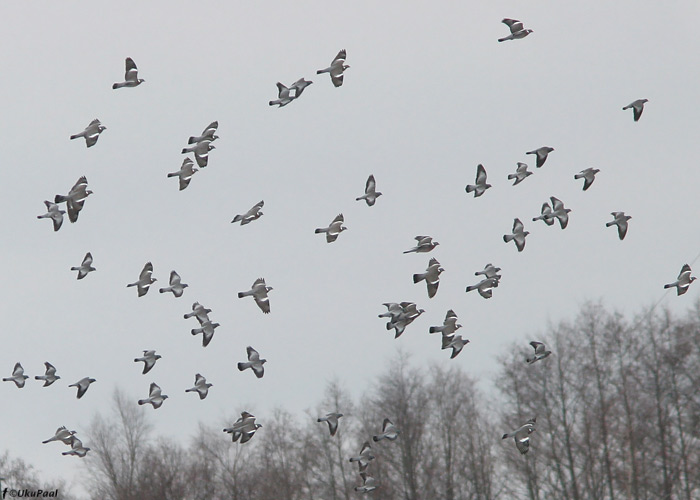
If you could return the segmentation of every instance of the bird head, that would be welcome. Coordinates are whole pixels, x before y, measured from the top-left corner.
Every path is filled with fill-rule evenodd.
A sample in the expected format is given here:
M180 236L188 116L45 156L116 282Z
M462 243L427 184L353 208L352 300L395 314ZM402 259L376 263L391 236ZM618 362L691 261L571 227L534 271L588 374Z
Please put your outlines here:
M341 232L348 229L347 227L343 226L341 226L339 231Z
M268 361L267 360L263 358L264 359L260 359L260 364L264 364Z
M345 70L349 68L351 67L348 65L343 65L343 70Z
M273 287L267 286L265 287L267 292L272 291L273 289Z
M145 81L145 79L138 79L138 83L141 84L139 83L144 83Z
M163 395L161 396L163 400L168 399L169 396L167 395Z
M98 128L98 132L100 133L104 131L105 129L106 131L106 127L104 126L99 126Z

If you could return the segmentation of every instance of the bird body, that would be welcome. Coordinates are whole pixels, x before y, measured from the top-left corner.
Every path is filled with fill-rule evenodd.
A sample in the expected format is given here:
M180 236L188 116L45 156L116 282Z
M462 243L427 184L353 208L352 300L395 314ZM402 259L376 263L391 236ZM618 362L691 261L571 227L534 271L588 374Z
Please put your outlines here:
M44 203L47 209L47 213L37 216L38 219L48 218L52 219L54 231L58 231L62 225L63 221L63 215L67 212L63 210L60 210L58 205L47 200L45 200Z
M385 418L383 422L381 434L373 436L373 441L377 442L383 439L387 439L391 441L396 440L400 432L396 427L389 418Z
M489 262L482 271L478 271L474 273L476 277L477 276L482 275L486 278L496 278L500 279L500 275L497 273L502 269L499 267L495 267Z
M452 335L457 330L463 326L456 323L457 319L458 319L456 313L451 309L447 311L447 312L442 326L431 326L429 329L429 333L431 334L439 332L443 335L443 337Z
M691 276L691 269L688 264L684 264L675 282L664 285L665 289L669 288L676 287L678 296L682 295L687 292L690 285L697 277Z
M266 285L264 278L258 278L253 284L250 290L243 292L238 292L238 298L241 298L249 296L253 296L256 303L263 313L266 314L270 313L270 306L268 294L273 288Z
M70 442L71 450L66 452L62 452L62 455L70 455L77 456L81 458L85 457L90 448L84 447L81 440L74 435L71 435Z
M360 476L363 482L361 486L354 487L354 491L361 493L367 493L377 489L378 486L374 477L368 475L364 472L360 472Z
M77 279L79 280L84 278L89 273L96 270L96 268L92 267L93 258L90 252L87 252L80 266L76 267L71 267L71 271L78 271Z
M413 274L413 280L414 284L419 282L425 280L429 298L435 297L439 284L439 276L444 270L440 265L436 258L430 258L429 265L425 273Z
M648 102L648 99L637 99L631 103L621 109L626 110L632 108L633 110L633 116L635 122L639 121L643 111L645 102Z
M262 200L253 206L253 207L243 214L237 214L231 222L232 223L240 222L240 226L245 225L259 218L263 215L262 209L264 205L264 200Z
M155 350L143 350L143 356L138 358L134 358L134 362L144 362L144 366L143 369L142 374L148 373L154 366L157 360L161 359L162 355L156 354Z
M195 157L195 161L200 168L205 168L208 164L209 152L217 147L211 145L212 139L204 139L191 146L182 149L181 153L183 154L193 152Z
M343 85L344 71L351 67L345 64L346 56L346 50L342 49L333 60L330 66L324 69L318 70L316 74L329 73L332 81L335 87L339 87Z
M532 418L527 422L517 429L509 433L503 434L502 439L506 439L510 437L513 437L515 441L516 447L521 454L526 454L529 450L530 438L530 434L536 430L535 427L536 418Z
M69 387L77 387L77 399L81 399L92 383L96 382L96 379L88 377L84 377L77 382L68 386Z
M205 128L200 136L191 136L188 140L188 144L198 143L203 141L207 141L212 142L220 137L215 134L219 125L218 121L214 121Z
M144 266L141 272L137 281L133 283L127 284L127 287L132 287L136 286L137 288L138 297L142 297L147 293L149 289L151 284L158 280L156 278L152 278L153 266L151 262L147 262Z
M113 84L112 88L115 89L126 87L135 87L139 85L145 81L145 80L138 78L138 71L137 67L132 58L127 57L125 61L125 76L123 82L118 82Z
M171 292L177 298L181 297L184 293L184 289L188 287L189 285L181 282L181 278L177 272L173 270L170 274L169 283L169 287L159 288L159 293L164 293Z
M356 197L356 201L364 200L368 206L373 206L375 203L377 198L383 194L376 191L376 182L374 176L370 175L366 181L365 194L357 198Z
M477 290L480 295L484 298L487 299L492 297L492 292L493 288L498 287L499 283L499 279L494 277L495 278L486 278L482 279L478 284L472 285L466 287L466 292Z
M179 190L181 191L188 187L192 177L195 173L199 171L194 165L193 161L189 158L185 158L179 170L175 172L168 173L167 176L168 178L173 177L179 177Z
M205 321L200 321L200 327L191 330L191 334L194 335L201 333L203 334L202 343L203 347L208 346L212 339L216 328L221 325L218 323L213 323L208 319Z
M253 371L257 378L262 378L264 375L264 365L267 360L265 359L261 359L258 352L250 346L246 347L248 362L240 362L236 365L239 371L243 371L249 368Z
M60 441L65 444L70 446L72 442L72 438L76 431L70 431L64 426L60 426L56 431L54 436L42 442L42 444L46 444L50 442L56 441Z
M628 220L633 217L627 215L623 212L611 212L611 214L614 218L614 220L610 222L606 223L606 227L610 227L616 224L618 231L618 236L620 240L624 240L628 229Z
M278 94L278 99L269 101L269 105L271 106L278 105L281 109L281 107L285 106L294 100L294 97L290 96L290 89L280 82L277 82Z
M371 447L368 441L364 441L363 445L359 454L350 458L349 461L352 462L358 462L360 470L360 472L364 471L372 460L376 458L372 451Z
M45 375L40 375L34 376L35 380L44 380L43 388L51 385L57 380L61 378L60 376L56 375L56 369L50 362L45 362Z
M525 246L525 240L526 236L530 234L529 232L524 230L523 223L516 217L513 224L512 234L504 235L503 240L507 243L513 240L518 250L518 252L522 252Z
M532 221L542 220L546 225L550 226L554 224L554 220L552 216L552 210L551 206L548 202L544 202L541 208L541 215L533 218Z
M333 413L328 413L323 417L319 417L316 422L327 422L329 429L330 435L333 436L336 434L338 428L339 420L343 415L342 413L332 412Z
M572 210L565 208L563 202L555 197L550 197L552 204L552 209L551 213L547 214L542 214L545 218L553 221L553 218L557 218L559 221L561 229L565 229L567 227L569 218L568 214Z
M487 175L484 167L481 163L477 167L477 172L474 185L467 185L465 189L467 193L474 192L474 197L478 197L482 195L491 185L487 183Z
M442 336L442 349L447 349L452 348L452 353L450 359L454 359L462 350L467 343L471 342L467 339L463 339L460 334L452 336Z
M211 309L206 308L198 302L194 302L192 306L192 312L184 314L184 318L187 319L191 317L195 316L201 324L209 320L208 313L210 313Z
M335 217L335 218L328 227L324 228L315 228L315 234L325 233L327 243L335 242L342 231L347 230L347 227L343 226L344 221L344 217L342 213Z
M205 377L198 373L195 376L195 382L193 387L184 391L187 392L197 392L201 400L205 399L208 394L208 389L214 385L207 382Z
M102 125L99 119L93 119L90 123L82 132L70 136L70 139L73 140L81 137L85 139L86 145L89 148L96 144L100 134L107 128Z
M554 151L554 148L548 147L549 146L544 146L531 151L525 153L530 154L536 155L536 165L538 169L543 166L548 157L548 154Z
M511 32L511 34L505 37L498 39L498 42L503 42L503 41L519 39L524 38L534 31L533 30L524 28L523 23L517 20L505 18L501 21L508 26Z
M232 441L235 442L240 439L240 443L243 444L249 441L253 436L258 428L262 427L262 425L255 422L256 417L246 411L241 413L241 417L230 427L223 429L223 432L230 433L232 436Z
M25 382L28 376L24 374L24 370L21 363L17 362L14 366L13 371L11 377L3 378L2 381L7 382L9 381L14 382L17 388L22 388L25 386Z
M93 193L92 191L87 189L88 182L87 181L86 176L81 176L71 189L67 195L56 194L53 202L57 204L65 202L69 216L69 220L73 223L77 221L79 213L83 208L86 198Z
M526 361L528 364L532 364L551 355L551 351L545 350L545 344L535 341L531 341L530 344L534 349L534 355L530 358L526 358Z
M400 305L401 311L386 324L386 329L388 330L395 329L395 338L400 337L405 330L405 328L413 322L413 321L426 311L422 309L417 309L416 303L408 302L402 302Z
M530 175L534 173L528 170L528 165L519 161L517 164L516 172L507 176L507 179L510 180L514 179L513 186L517 185Z
M161 407L164 401L168 396L162 394L161 388L155 383L151 383L149 390L149 397L145 399L138 400L138 405L151 404L153 409L157 409Z
M408 250L403 252L404 254L411 253L424 253L432 251L435 247L439 245L439 242L434 242L430 236L416 236L414 239L418 242L416 246Z

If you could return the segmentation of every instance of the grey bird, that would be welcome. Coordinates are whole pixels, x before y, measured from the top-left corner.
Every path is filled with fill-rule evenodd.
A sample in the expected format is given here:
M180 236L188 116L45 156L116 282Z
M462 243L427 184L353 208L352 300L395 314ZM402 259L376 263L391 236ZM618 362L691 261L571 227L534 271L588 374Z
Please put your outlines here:
M216 328L221 325L218 323L213 323L208 319L204 321L200 321L200 327L191 330L191 334L194 335L201 333L203 334L202 343L203 347L207 347L211 341L213 337Z
M77 382L69 385L68 387L77 387L77 399L81 399L92 383L96 382L96 379L88 377L84 377Z
M240 443L243 444L250 440L253 436L258 428L262 427L262 425L255 422L256 417L246 411L243 411L240 418L230 427L223 429L223 432L230 433L232 436L232 441L235 442L240 439Z
M185 390L185 392L198 392L200 400L205 399L208 394L208 389L214 385L207 382L205 377L198 373L195 376L195 382L193 387Z
M528 165L519 161L517 164L516 172L507 176L507 180L515 179L513 186L517 185L530 175L534 173L528 170Z
M25 385L25 380L29 378L28 376L24 374L24 370L21 363L17 362L14 366L13 371L11 377L3 378L2 381L7 382L9 381L14 382L17 388L23 388Z
M552 352L548 350L545 350L546 348L544 343L536 341L531 341L530 344L534 349L534 353L533 357L526 358L526 362L529 364L532 364L549 356Z
M169 287L159 288L159 293L164 293L171 292L177 298L181 297L184 293L184 289L190 285L181 282L181 278L177 272L173 270L170 274L169 281Z
M466 287L466 292L477 290L480 295L484 298L487 299L492 297L493 288L498 287L499 283L499 278L483 278L478 284L472 285Z
M169 173L167 175L168 178L173 177L179 177L179 190L181 191L188 187L192 177L195 173L199 171L194 165L193 161L189 158L184 158L182 165L178 171Z
M85 139L86 145L88 148L96 144L100 134L107 128L101 124L100 120L96 118L97 119L92 120L88 126L82 132L70 136L70 139L73 140L81 137Z
M294 92L293 98L295 99L300 97L305 88L314 83L306 80L302 77L291 85L289 88L290 94L293 90Z
M568 213L572 210L565 208L563 202L555 197L550 197L552 205L552 210L551 214L545 215L545 219L553 220L553 218L557 218L559 221L561 229L565 229L567 227L569 219Z
M276 83L278 90L278 99L269 101L269 106L278 105L279 108L283 107L290 103L294 100L294 97L290 96L290 89L280 82Z
M457 330L463 326L457 323L457 316L455 312L451 309L447 311L444 321L441 326L431 326L429 329L429 333L432 334L437 332L441 333L443 337L452 335Z
M442 349L447 349L452 348L452 353L450 359L454 359L462 350L467 343L471 342L467 339L463 339L460 334L452 336L442 336Z
M363 493L367 493L377 489L378 486L374 477L368 475L365 471L360 472L360 476L362 480L362 486L355 486L354 489L355 492Z
M424 253L432 251L435 247L440 244L436 241L434 242L430 236L416 236L414 239L418 242L416 246L408 250L403 252L405 254L414 252L417 253Z
M370 175L366 181L365 194L357 198L356 197L356 201L364 200L368 206L373 206L375 203L377 198L383 194L376 191L376 182L374 176Z
M514 438L517 449L522 454L526 454L529 450L530 438L530 434L536 430L535 427L536 417L530 420L517 429L509 433L503 434L502 439L506 439L512 437Z
M363 445L359 454L350 458L349 461L352 462L358 462L360 472L362 472L366 469L370 462L376 458L371 448L369 441L364 441Z
M257 378L262 378L264 375L264 365L267 360L265 359L261 359L259 353L255 349L250 346L246 347L248 362L238 362L237 367L239 371L243 371L249 368L252 370Z
M151 284L158 280L156 278L152 278L153 266L151 262L147 262L144 266L139 276L139 280L133 283L127 284L127 287L137 287L138 297L141 297L147 293Z
M501 22L505 24L510 28L511 34L505 37L498 39L498 42L524 38L534 31L530 29L524 29L523 23L517 20L505 18Z
M60 210L58 205L47 200L45 200L44 203L47 209L47 213L37 216L37 219L41 219L48 218L52 219L54 231L58 231L63 223L63 216L66 212L64 210Z
M583 178L584 180L583 191L586 191L591 186L595 179L595 175L601 170L591 167L589 167L574 175L574 179L579 179Z
M529 232L524 230L523 224L519 218L515 218L513 225L512 234L508 234L503 236L503 240L507 243L513 240L518 250L518 252L522 252L525 246L525 240L526 236L530 234Z
M691 268L688 264L684 264L680 272L676 281L668 284L664 285L664 289L676 287L678 296L682 295L687 292L690 285L697 277L691 276Z
M68 210L69 220L73 223L77 221L79 213L82 209L86 198L93 193L92 191L87 189L88 182L87 181L86 176L81 176L76 182L67 195L55 194L54 201L55 204L66 202L67 212Z
M191 146L182 149L181 153L183 154L193 152L194 154L197 165L201 168L204 168L208 166L209 151L216 149L215 146L211 145L211 140L205 139Z
M85 457L90 448L83 446L82 441L72 434L70 441L71 450L62 453L62 455L70 455L77 456L81 458Z
M316 422L327 422L329 429L330 435L333 436L336 434L338 428L339 420L344 414L336 412L327 413L324 417L319 417Z
M635 122L639 121L643 111L645 102L648 102L648 99L637 99L631 103L621 109L626 110L632 108Z
M396 427L389 418L385 418L383 422L382 429L381 433L373 436L373 441L377 442L383 439L387 439L391 441L396 440L400 432Z
M72 441L72 437L77 431L70 431L64 426L60 426L56 431L54 436L42 442L42 444L46 444L50 442L56 441L60 441L65 444L70 446Z
M315 234L325 233L327 243L335 242L342 231L347 230L347 227L343 226L344 221L344 217L342 213L335 217L335 218L328 227L315 229Z
M194 316L197 318L200 324L204 322L209 320L208 313L210 313L211 309L206 308L198 302L194 302L192 306L192 312L184 314L184 318L187 319Z
M477 167L477 172L475 180L475 185L467 185L465 189L467 193L474 192L474 197L478 197L482 195L491 185L487 183L487 175L485 169L481 163Z
M627 215L623 212L611 212L611 214L614 218L614 220L606 223L606 227L610 227L616 224L618 231L618 235L620 240L624 240L628 229L628 222L632 217Z
M200 136L191 136L188 140L188 144L192 144L201 142L206 140L212 142L220 137L215 134L219 125L218 121L214 121L205 128Z
M264 205L264 200L261 200L246 212L243 214L237 214L230 223L240 222L240 226L245 225L259 218L263 215L262 209Z
M150 404L152 405L153 409L157 409L161 407L164 401L168 396L162 394L161 388L155 383L151 383L149 390L149 398L137 400L139 405Z
M238 298L241 298L249 296L253 296L255 302L264 314L270 313L270 306L268 294L273 288L266 285L264 278L257 278L254 282L250 290L243 292L238 292Z
M345 64L346 56L346 50L342 49L333 60L330 66L324 69L318 70L316 74L329 73L332 81L335 87L340 87L343 83L344 71L351 67Z
M395 339L401 336L407 326L411 324L418 317L426 311L423 309L417 309L416 303L406 302L401 302L402 311L395 319L391 319L386 325L386 329L388 330L395 329Z
M382 305L387 306L387 312L378 315L379 318L383 318L385 317L390 318L391 321L396 320L403 313L403 309L401 304L395 303L383 303ZM409 303L404 303L407 304Z
M43 380L44 382L43 387L47 387L53 384L57 380L61 378L60 376L56 375L56 369L50 362L45 362L45 375L40 375L34 376L35 380Z
M554 151L554 148L548 147L549 146L544 146L537 149L525 153L530 154L536 155L536 165L538 169L543 166L547 159L549 154Z
M154 366L157 360L161 359L162 355L156 354L155 350L143 350L143 356L138 358L134 358L134 362L144 362L144 366L143 369L142 374L148 373Z
M419 282L425 280L427 286L427 290L429 298L433 298L438 290L439 282L439 276L445 270L440 265L436 258L431 258L425 273L417 273L413 275L413 280L414 284Z
M541 208L541 215L533 218L532 221L542 220L546 225L550 226L554 224L554 219L551 217L552 211L551 205L547 202L544 202Z
M477 276L482 275L486 278L495 278L500 279L501 276L497 273L502 269L499 267L495 267L489 262L482 271L478 271L474 273L476 277Z
M118 82L113 84L112 88L115 89L126 87L135 87L139 85L145 81L145 80L138 78L138 71L137 67L132 58L127 57L125 61L125 76L123 82Z
M93 258L91 252L87 252L80 266L76 267L71 267L70 270L78 272L77 279L79 280L84 278L89 273L96 270L96 268L92 267Z

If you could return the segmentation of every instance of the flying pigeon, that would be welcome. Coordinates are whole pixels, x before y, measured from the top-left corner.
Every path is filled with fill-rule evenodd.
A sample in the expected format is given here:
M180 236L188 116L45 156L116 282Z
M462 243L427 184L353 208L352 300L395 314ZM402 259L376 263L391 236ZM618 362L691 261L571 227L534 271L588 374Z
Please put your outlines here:
M595 168L589 167L574 175L574 179L579 179L584 178L583 192L587 190L595 180L595 176L600 170Z
M413 281L415 284L425 279L427 288L429 298L435 297L439 284L439 275L445 270L440 265L436 258L430 258L429 265L425 273L413 274Z
M417 246L403 252L405 254L413 252L420 253L424 253L432 251L440 243L432 241L432 237L428 236L416 236L414 239L418 242Z
M189 158L184 158L182 165L178 171L166 174L168 178L173 177L179 177L179 190L181 191L185 189L189 184L192 177L195 173L199 171L194 165L193 161Z
M148 373L154 366L157 360L162 358L162 356L155 353L155 350L143 350L143 356L139 358L135 358L133 362L144 362L144 366L143 369L142 374Z
M461 335L457 335L453 336L442 336L442 349L447 349L452 348L452 353L450 359L454 359L462 350L467 343L471 342L467 339L463 339Z
M34 376L35 380L43 380L44 382L43 387L47 387L54 383L54 382L62 377L56 375L56 369L50 362L45 362L45 375L40 375Z
M542 167L547 159L549 153L553 152L555 149L547 146L544 146L539 148L532 151L526 152L526 154L532 154L536 155L536 164L537 168Z
M648 102L648 99L637 99L631 103L621 109L626 110L630 108L633 108L634 120L635 122L639 121L643 111L645 102Z
M525 37L534 31L530 29L524 29L523 23L517 20L505 18L501 22L505 24L510 28L511 34L503 38L498 39L498 42L502 42L508 40L520 39Z
M269 106L278 105L279 108L285 106L294 100L294 97L290 97L290 89L280 82L277 82L278 94L278 99L269 101Z
M232 434L232 441L235 442L239 440L242 445L251 439L258 428L262 427L262 425L255 422L256 417L246 411L241 413L241 417L230 427L222 429L223 431Z
M264 205L264 200L261 200L244 214L237 214L231 222L232 223L240 222L240 226L245 225L259 218L263 215L262 209Z
M530 438L530 434L536 430L535 427L536 417L531 419L526 423L514 431L503 435L501 439L506 439L510 437L514 438L517 449L522 454L526 454L529 450Z
M373 453L370 445L368 441L365 441L358 456L352 456L349 460L351 462L358 462L360 472L364 471L372 460L375 459L375 455Z
M208 163L209 151L216 149L215 146L211 145L211 140L205 139L191 146L182 149L181 153L183 154L193 152L195 156L196 164L201 168L207 167Z
M551 220L556 217L559 221L561 229L565 229L567 227L569 218L568 213L571 212L571 209L564 208L563 202L555 197L550 197L552 204L552 210L551 214L545 215L545 218Z
M378 435L373 435L373 441L377 442L383 439L387 439L391 441L396 440L400 431L396 427L389 418L385 418L383 422L382 429L382 433Z
M246 347L248 362L241 362L237 363L238 370L243 371L249 368L254 372L257 378L262 378L264 374L264 369L263 365L266 363L267 359L261 359L258 352L250 346Z
M70 138L72 140L83 137L85 139L86 145L88 148L96 144L100 134L107 128L102 125L99 119L93 119L90 123L83 131L77 134L71 135Z
M203 334L202 343L203 347L208 346L212 339L216 328L221 325L218 323L212 323L208 318L205 322L200 320L200 327L191 330L191 334L194 335L201 333Z
M356 201L364 200L368 206L373 206L375 203L377 198L383 194L376 191L376 182L374 176L370 175L366 181L365 194L357 198L356 197Z
M312 84L314 82L306 80L302 77L291 85L289 88L290 94L293 89L295 93L293 97L295 99L300 97L305 88Z
M363 482L361 486L355 486L354 491L361 493L367 493L377 489L378 486L374 477L366 474L366 472L360 472L360 476Z
M513 186L517 185L530 175L534 173L528 170L528 165L522 162L518 162L516 172L507 176L507 180L515 179Z
M12 376L7 378L4 378L1 380L5 382L10 381L14 382L17 388L23 388L25 384L25 380L30 377L24 374L24 370L21 363L17 362L14 366Z
M77 387L77 399L81 399L91 384L97 381L95 379L87 377L84 377L77 382L68 386L69 387Z
M406 302L400 303L401 311L396 317L391 319L386 325L387 330L395 329L395 338L400 337L405 330L405 328L423 313L426 311L422 309L417 309L416 303Z
M492 292L493 288L498 287L499 282L499 278L485 278L475 285L467 286L466 288L466 292L469 292L476 289L483 298L487 299L492 297Z
M243 292L238 292L238 298L242 298L248 296L253 296L256 303L265 315L266 314L270 313L270 305L268 295L269 290L270 291L274 289L266 285L264 278L258 278L253 284L250 290Z
M138 72L137 67L132 58L128 57L125 61L125 81L123 82L114 83L112 87L114 89L125 87L135 87L146 81L138 78Z
M161 388L155 383L151 383L149 390L149 397L146 399L141 399L137 401L139 405L149 404L150 403L154 409L160 408L164 401L169 396L161 394Z
M526 362L529 364L532 364L538 361L547 357L551 354L551 351L545 351L545 344L540 342L535 341L531 341L530 344L534 349L534 354L532 358L526 358Z
M56 431L54 436L42 442L42 444L46 444L50 442L56 441L60 441L67 445L71 445L73 435L77 432L75 431L70 431L64 426L60 426Z
M431 326L429 329L429 333L431 334L439 332L444 336L449 336L456 332L463 325L455 323L458 319L456 313L451 309L447 311L447 312L442 326Z
M387 306L387 312L378 315L379 318L388 317L386 318L391 318L391 321L395 320L403 313L403 309L401 305L397 303L383 303L382 305Z
M620 240L624 239L626 235L628 227L628 220L633 217L627 215L623 212L612 212L611 214L614 218L614 220L606 223L606 227L610 227L617 224L618 231L618 235Z
M195 376L195 382L193 387L184 391L187 392L196 392L199 394L200 400L205 399L208 394L208 389L214 385L207 382L205 377L198 373Z
M327 243L335 242L342 231L347 230L347 227L343 226L344 218L342 213L335 217L335 218L329 226L325 228L315 228L315 234L325 233Z
M329 427L330 435L333 436L336 434L338 427L338 420L344 415L341 413L336 413L328 413L323 417L318 418L316 422L327 422Z
M664 285L664 289L669 288L676 287L678 296L682 295L687 292L690 285L697 277L691 276L691 269L688 264L684 264L675 282Z
M207 309L198 302L194 302L192 306L192 312L184 314L184 318L187 319L193 316L197 318L200 324L209 320L208 313L210 313L212 309Z
M467 193L474 192L474 197L478 197L482 195L491 185L486 182L487 176L485 169L481 163L477 167L477 172L475 181L475 185L467 185L465 189Z
M66 202L67 209L70 221L73 223L77 221L79 213L82 209L86 198L93 193L92 191L87 189L87 180L85 176L81 176L71 189L67 195L55 195L54 202L55 204Z
M70 271L78 271L77 279L79 280L84 278L88 273L96 270L96 268L92 267L93 258L90 252L87 252L80 266L78 267L71 267Z
M504 235L503 240L507 243L513 240L519 252L522 252L525 246L525 240L526 236L530 234L529 231L525 231L522 223L519 218L515 218L513 225L512 234Z
M198 143L204 141L208 141L212 142L220 137L215 134L219 125L218 121L214 121L207 126L203 131L201 135L196 137L192 136L188 138L188 144Z
M551 206L548 201L542 204L541 215L533 218L532 221L542 220L546 225L550 226L554 224L554 220L551 216L552 210Z
M317 74L330 73L331 79L335 87L340 87L343 83L343 72L351 66L345 64L346 56L346 50L342 49L336 56L333 60L330 66L324 69L317 71Z
M148 291L151 284L158 280L156 278L152 278L153 266L151 262L147 262L141 272L139 276L139 280L133 283L128 284L127 287L137 286L138 297L144 296Z
M175 297L178 298L182 296L185 288L186 288L190 285L183 283L181 283L181 279L177 272L173 270L170 274L169 282L169 286L164 288L160 288L159 291L161 293L172 292Z
M482 275L486 278L495 278L500 279L501 276L497 273L502 269L499 267L495 267L489 262L482 271L478 271L474 273L476 277L477 276Z
M47 200L45 200L44 203L47 209L47 213L36 217L39 219L49 218L52 219L54 231L58 231L62 225L63 221L63 215L67 212L59 209L58 205Z
M74 435L72 435L70 439L70 443L71 449L70 451L62 452L62 455L70 455L77 456L81 458L85 457L90 448L84 447L81 440Z

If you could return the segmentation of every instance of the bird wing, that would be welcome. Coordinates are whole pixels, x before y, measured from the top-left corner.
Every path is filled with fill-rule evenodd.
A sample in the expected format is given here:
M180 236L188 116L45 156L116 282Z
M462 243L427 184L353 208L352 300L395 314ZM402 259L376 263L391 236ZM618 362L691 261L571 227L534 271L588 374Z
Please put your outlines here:
M515 234L522 233L524 230L524 226L522 222L521 222L519 218L515 218L514 220L513 229L513 233Z
M178 285L181 283L181 279L177 272L173 271L171 271L169 281L170 286Z
M125 81L134 81L134 82L138 80L138 72L137 67L135 63L132 58L128 57L125 61Z
M152 272L153 272L153 266L151 262L147 262L144 266L139 276L139 280L141 281L145 281L150 280Z
M246 349L247 353L247 357L249 361L254 362L259 362L259 354L255 349L250 346L249 345Z
M149 393L149 397L153 398L156 397L160 397L161 395L161 388L155 383L151 383L150 386Z
M487 176L485 169L482 164L477 165L476 184L478 185L486 184Z
M555 197L550 197L550 199L552 203L552 210L555 211L561 210L565 207L562 201Z
M336 216L331 224L331 225L335 223L343 223L344 221L344 217L342 213Z
M374 192L376 188L376 183L375 179L373 175L370 175L367 180L366 183L365 193L367 194L371 192Z
M90 252L87 252L82 262L83 267L84 266L88 266L88 267L92 264L93 260L93 258Z
M45 375L47 376L51 376L55 375L56 371L56 369L51 363L47 362L45 362L46 371Z
M515 443L518 450L521 454L525 454L529 451L530 437L528 436L526 437L521 439L515 438Z
M20 377L24 374L24 370L21 364L22 363L17 362L14 366L13 373L13 377Z

